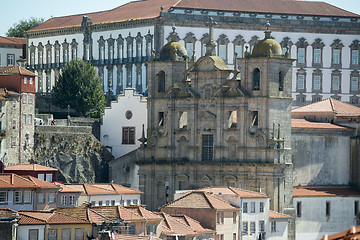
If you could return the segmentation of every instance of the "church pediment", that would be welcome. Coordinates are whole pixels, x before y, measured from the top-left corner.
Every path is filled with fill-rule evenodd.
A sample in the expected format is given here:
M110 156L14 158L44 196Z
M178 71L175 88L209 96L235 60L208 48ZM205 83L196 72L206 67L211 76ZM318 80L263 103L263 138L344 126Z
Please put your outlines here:
M233 84L228 84L230 85L224 85L219 88L215 90L214 95L216 97L244 97L248 95L241 87L232 85Z
M198 72L217 71L231 71L226 65L225 63L220 57L216 56L204 56L200 58L199 58L194 65L191 66L187 71L187 73L192 72Z
M190 88L187 88L173 87L166 93L165 98L188 98L195 97L199 94L197 94Z

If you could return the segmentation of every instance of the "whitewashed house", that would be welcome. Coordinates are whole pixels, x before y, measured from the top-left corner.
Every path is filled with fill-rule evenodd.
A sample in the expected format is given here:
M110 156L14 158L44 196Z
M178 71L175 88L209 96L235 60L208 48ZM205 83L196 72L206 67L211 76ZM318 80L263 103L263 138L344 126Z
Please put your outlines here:
M21 66L25 65L26 59L26 38L5 37L1 36L0 37L0 66L12 66L21 65Z
M147 128L147 103L146 98L139 94L136 94L136 89L125 89L123 94L118 95L117 100L112 102L110 107L105 109L100 132L101 132L100 140L103 145L107 147L114 157L117 158L139 147L141 143L137 140L142 137L142 126L144 125L145 132Z
M293 194L294 198L293 203L296 210L296 240L321 238L325 234L331 235L348 229L352 226L358 225L359 219L359 212L360 192L353 190L347 186L309 186L305 187L293 187Z

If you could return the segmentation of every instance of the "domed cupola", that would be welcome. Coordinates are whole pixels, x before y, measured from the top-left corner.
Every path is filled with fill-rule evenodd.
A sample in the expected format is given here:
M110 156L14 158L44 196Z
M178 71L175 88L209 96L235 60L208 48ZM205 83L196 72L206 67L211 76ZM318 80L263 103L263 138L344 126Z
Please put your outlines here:
M267 30L263 33L265 33L265 38L254 45L253 51L251 55L251 57L284 57L281 46L276 40L271 37L271 32L269 29L270 24L268 21L267 26Z
M175 26L172 27L173 31L170 35L170 41L161 48L160 53L160 61L185 61L185 60L188 56L186 48L181 44L177 42L178 36L176 32L175 31Z

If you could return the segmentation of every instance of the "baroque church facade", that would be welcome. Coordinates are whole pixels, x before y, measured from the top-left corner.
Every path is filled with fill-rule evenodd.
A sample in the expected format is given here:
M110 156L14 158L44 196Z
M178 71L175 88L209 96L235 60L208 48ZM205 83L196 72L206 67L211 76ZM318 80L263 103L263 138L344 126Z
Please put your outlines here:
M209 41L206 45L206 54L189 66L187 52L184 46L176 41L178 37L174 27L168 43L161 49L159 58L148 63L149 88L148 97L148 119L147 140L144 135L140 140L144 144L137 150L135 162L138 166L139 188L144 194L143 202L151 209L155 209L172 200L175 191L210 186L231 186L265 193L270 196L270 209L294 215L292 204L292 177L291 142L291 80L293 59L289 58L289 51L283 54L280 44L272 38L268 29L265 33L265 38L254 45L252 53L247 50L244 57L238 59L242 65L241 72L237 71L237 64L235 59L235 70L229 69L221 58L215 54L216 44L212 37L214 23L210 17L209 28ZM119 164L123 160L119 158Z
M289 0L285 1L272 0L265 3L261 1L228 0L222 3L214 1L202 1L148 0L131 2L108 11L52 18L28 32L28 67L37 74L36 86L38 93L50 93L58 78L61 68L69 61L76 58L90 61L95 66L105 91L115 94L123 93L125 88L135 88L138 93L146 93L148 89L148 81L146 61L150 60L153 50L158 58L161 47L168 42L173 23L177 26L178 40L186 49L191 58L197 59L205 55L205 45L209 39L207 30L203 23L211 16L218 24L214 32L214 39L217 43L216 54L233 70L234 56L243 57L248 46L250 52L262 34L263 26L267 21L271 22L274 32L273 37L280 43L284 54L288 46L290 50L290 57L296 59L292 66L292 95L295 105L301 105L330 97L357 105L360 103L360 84L359 77L360 56L359 52L360 16L323 2L314 2Z

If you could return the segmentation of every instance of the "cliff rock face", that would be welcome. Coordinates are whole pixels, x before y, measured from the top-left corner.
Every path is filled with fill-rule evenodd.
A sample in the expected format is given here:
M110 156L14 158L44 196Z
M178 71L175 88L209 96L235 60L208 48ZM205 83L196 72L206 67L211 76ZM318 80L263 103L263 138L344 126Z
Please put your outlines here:
M35 158L34 163L45 165L58 169L58 181L62 181L68 183L83 183L104 182L108 182L108 171L106 162L114 158L111 154L92 133L91 127L77 126L37 126L35 130L34 152Z

